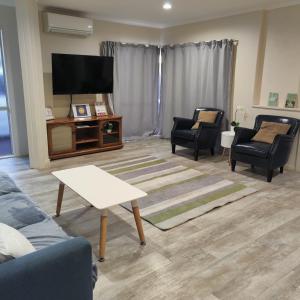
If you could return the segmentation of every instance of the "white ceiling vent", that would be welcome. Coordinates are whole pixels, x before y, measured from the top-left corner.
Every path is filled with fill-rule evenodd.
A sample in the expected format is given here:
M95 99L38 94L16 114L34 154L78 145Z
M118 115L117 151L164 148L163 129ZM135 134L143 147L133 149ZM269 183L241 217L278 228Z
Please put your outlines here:
M58 14L45 12L43 16L44 22L44 30L47 32L61 33L68 34L84 36L88 36L93 34L93 21L90 19Z

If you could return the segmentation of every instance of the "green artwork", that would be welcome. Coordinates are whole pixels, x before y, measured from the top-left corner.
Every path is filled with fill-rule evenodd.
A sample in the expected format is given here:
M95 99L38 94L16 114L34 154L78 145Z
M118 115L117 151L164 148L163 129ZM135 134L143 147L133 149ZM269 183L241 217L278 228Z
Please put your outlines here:
M297 108L298 106L298 95L296 94L289 93L287 96L285 107L288 108Z
M269 95L268 106L278 106L279 95L278 93L270 92Z

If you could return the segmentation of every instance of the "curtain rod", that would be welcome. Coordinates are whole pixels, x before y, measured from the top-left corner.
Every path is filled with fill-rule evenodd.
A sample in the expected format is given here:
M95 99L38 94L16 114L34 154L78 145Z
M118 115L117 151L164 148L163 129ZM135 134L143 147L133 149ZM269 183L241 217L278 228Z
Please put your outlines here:
M163 45L166 46L173 46L178 44L179 45L195 44L195 45L203 43L209 43L214 41L218 42L222 42L224 40L228 40L233 42L235 46L237 46L239 42L239 40L231 39L225 39L221 40L213 40L209 41L193 42L188 42L173 44Z
M147 47L156 47L161 48L165 46L173 46L177 44L164 44L165 45L150 44L144 43L146 44L138 44L126 42L119 42L120 44L125 45L131 45L135 46L144 45ZM208 43L214 41L216 40L214 40L209 41L195 42L177 43L180 45L189 44L193 44ZM227 40L233 41L233 42L236 47L239 43L239 40L233 39L229 39ZM217 40L215 41L219 42L223 40Z

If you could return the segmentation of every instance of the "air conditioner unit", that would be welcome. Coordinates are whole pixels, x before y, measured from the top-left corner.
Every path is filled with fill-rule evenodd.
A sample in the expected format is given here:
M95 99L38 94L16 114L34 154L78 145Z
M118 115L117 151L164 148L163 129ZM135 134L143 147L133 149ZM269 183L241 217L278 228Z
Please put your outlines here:
M70 34L76 35L87 36L92 35L93 31L93 21L89 19L85 18L71 16L52 13L45 12L43 16L44 20L44 30L47 32Z

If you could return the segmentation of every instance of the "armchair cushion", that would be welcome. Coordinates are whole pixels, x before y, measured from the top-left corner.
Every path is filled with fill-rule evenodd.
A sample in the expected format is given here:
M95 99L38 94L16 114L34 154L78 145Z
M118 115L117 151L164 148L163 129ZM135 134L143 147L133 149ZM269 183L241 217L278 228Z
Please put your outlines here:
M198 119L194 125L193 125L192 129L198 129L200 125L200 123L215 123L218 112L219 111L200 111L199 116L198 114Z
M191 141L195 139L195 136L197 132L197 128L196 130L192 129L187 129L183 130L176 130L173 134L173 135L175 138L179 138L189 140Z
M252 156L260 157L261 158L266 158L268 155L272 145L267 143L255 142L248 142L246 143L237 144L233 146L232 146L234 151L237 153L240 153Z
M290 124L279 123L275 122L269 122L263 121L259 130L256 135L252 138L252 141L265 143L272 144L277 134L287 134L291 126Z

